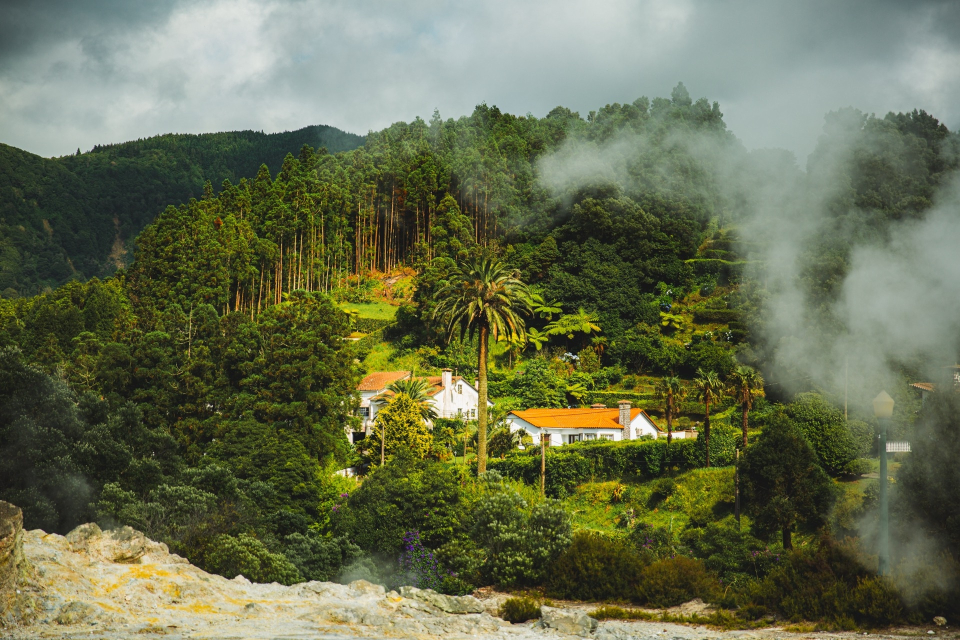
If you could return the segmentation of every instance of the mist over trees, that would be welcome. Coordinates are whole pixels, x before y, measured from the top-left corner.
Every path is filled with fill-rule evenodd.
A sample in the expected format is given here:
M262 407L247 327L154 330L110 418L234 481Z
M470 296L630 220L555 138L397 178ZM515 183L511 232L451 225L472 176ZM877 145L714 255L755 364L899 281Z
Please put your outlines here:
M803 171L791 154L777 150L747 151L725 125L718 104L692 97L681 83L670 96L606 106L584 117L559 106L543 118L510 115L485 104L459 119L400 122L360 140L331 129L280 135L169 136L105 147L53 162L4 146L0 214L0 497L24 506L27 524L63 533L84 520L135 525L209 570L236 575L257 564L257 579L287 581L351 576L389 581L377 559L431 547L450 576L430 575L451 594L482 584L552 586L560 596L583 595L576 575L547 578L547 559L563 554L562 566L604 576L614 557L600 536L573 535L569 513L551 498L571 498L587 482L632 483L599 489L610 506L633 501L621 521L627 599L660 605L684 596L721 600L718 577L738 584L734 603L792 618L818 610L835 620L880 623L865 603L895 594L831 541L812 544L834 521L836 479L860 476L874 436L864 403L877 383L896 384L940 365L906 349L941 342L940 359L957 355L953 303L934 304L936 323L914 308L912 318L929 336L900 348L850 295L851 281L878 270L868 253L888 250L915 271L912 251L937 230L950 242L957 201L946 188L960 160L957 136L924 111L875 118L850 109L828 114L823 135ZM396 294L396 321L373 333L405 361L433 370L452 365L466 378L477 372L477 347L468 334L449 342L442 297L462 283L465 264L502 261L504 277L524 288L525 326L495 346L488 388L502 410L614 403L623 396L673 421L710 420L712 436L703 439L573 445L548 454L544 497L528 490L540 467L491 416L491 472L478 477L465 456L488 446L485 432L453 419L428 429L420 402L406 395L379 415L386 442L381 466L378 433L354 448L344 430L358 424L356 387L373 346L343 307L373 300L373 289L406 277L412 290ZM733 524L732 505L717 498L674 533L641 521L673 502L707 503L710 492L733 492L732 465L738 448L744 457L746 527ZM901 496L933 496L913 503L914 514L934 536L959 517L943 483L908 461ZM917 447L942 466L956 450L948 410L937 405L918 414L933 424ZM921 407L906 389L890 387L898 403L894 430L907 433ZM137 233L133 261L103 279L106 255ZM791 611L780 592L806 582L828 585ZM854 532L870 498L864 496L836 531ZM874 356L858 358L857 331L880 339ZM361 485L333 471L362 463L370 473ZM800 538L811 545L773 565ZM943 552L959 555L954 536L944 536ZM940 244L929 267L948 263ZM896 244L907 228L918 234L909 244ZM710 393L691 394L694 375ZM840 399L849 386L849 413Z

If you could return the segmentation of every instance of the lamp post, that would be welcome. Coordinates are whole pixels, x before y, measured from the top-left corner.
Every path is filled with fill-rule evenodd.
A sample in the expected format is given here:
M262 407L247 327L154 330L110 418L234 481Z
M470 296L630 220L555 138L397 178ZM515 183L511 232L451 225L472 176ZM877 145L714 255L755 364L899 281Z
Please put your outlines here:
M545 466L546 448L549 444L549 436L544 428L541 433L541 461L540 484L541 495L545 497Z
M889 422L893 412L894 401L885 391L881 392L873 401L874 412L879 424L879 453L880 459L879 484L880 521L878 574L882 576L889 573L890 550L889 543L889 502L887 487L887 439Z

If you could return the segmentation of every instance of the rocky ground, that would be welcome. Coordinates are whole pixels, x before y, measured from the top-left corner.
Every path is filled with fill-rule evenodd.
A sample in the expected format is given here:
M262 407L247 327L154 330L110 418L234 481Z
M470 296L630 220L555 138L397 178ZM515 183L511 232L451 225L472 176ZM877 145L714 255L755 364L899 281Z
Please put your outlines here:
M204 572L129 527L103 533L96 525L85 525L64 536L36 531L20 532L0 520L0 587L9 588L0 601L0 638L82 638L125 639L152 637L229 639L332 638L470 638L480 640L590 638L613 640L632 638L700 640L734 638L837 638L839 634L792 634L777 630L719 632L701 627L645 622L597 622L585 615L583 607L544 608L542 621L513 625L494 616L502 595L492 594L488 598L452 597L410 588L387 592L382 587L360 580L347 585L313 582L287 587L276 584L254 584L241 577L231 580Z

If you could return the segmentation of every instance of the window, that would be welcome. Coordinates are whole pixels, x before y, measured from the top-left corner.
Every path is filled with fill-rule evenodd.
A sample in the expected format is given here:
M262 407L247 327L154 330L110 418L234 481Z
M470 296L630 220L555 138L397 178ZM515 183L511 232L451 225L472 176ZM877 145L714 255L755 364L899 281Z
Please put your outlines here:
M470 412L470 417L472 418L476 418L476 409L471 409Z
M575 434L577 435L568 435L568 443L570 444L575 443L581 441L583 435L579 434Z
M369 417L370 410L369 407L359 407L357 413L358 416L366 418Z
M611 434L601 434L600 433L599 438L603 440L613 440L613 435Z
M462 409L459 409L458 407L456 415L457 418L461 418L463 417L463 413Z
M463 387L462 383L458 383L457 388L457 392L458 394L462 394L463 392Z
M596 434L584 434L584 440L589 441L596 440L597 437Z

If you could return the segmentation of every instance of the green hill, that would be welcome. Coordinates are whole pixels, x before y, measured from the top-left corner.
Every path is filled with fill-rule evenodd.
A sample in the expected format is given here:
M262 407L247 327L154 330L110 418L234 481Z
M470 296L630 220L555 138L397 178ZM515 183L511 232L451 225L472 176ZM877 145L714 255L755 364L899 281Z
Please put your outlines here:
M235 183L245 177L252 178L263 163L276 173L288 153L296 154L303 145L326 148L330 154L353 149L363 144L364 138L320 124L291 132L272 134L248 131L194 135L170 134L118 144L99 146L84 154L48 159L0 143L0 296L9 297L33 295L71 279L105 275L129 261L129 243L164 207L201 197L206 180L218 191L224 179Z

